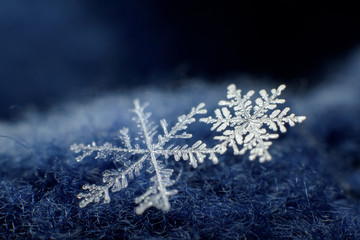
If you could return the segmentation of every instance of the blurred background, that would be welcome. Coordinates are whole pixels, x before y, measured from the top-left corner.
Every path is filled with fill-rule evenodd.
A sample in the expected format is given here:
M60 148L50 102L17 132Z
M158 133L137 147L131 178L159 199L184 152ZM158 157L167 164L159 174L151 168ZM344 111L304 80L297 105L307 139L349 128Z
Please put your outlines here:
M225 1L213 3L206 1L105 1L40 1L13 0L0 2L0 120L16 120L22 112L30 107L43 110L64 99L91 95L115 89L126 89L144 85L155 84L162 86L176 86L184 84L184 80L199 77L211 82L219 82L230 76L241 74L248 74L264 81L276 81L308 89L324 81L323 74L348 57L360 43L360 17L355 7L340 2L318 6L300 1L288 1L283 0L267 2L249 1Z

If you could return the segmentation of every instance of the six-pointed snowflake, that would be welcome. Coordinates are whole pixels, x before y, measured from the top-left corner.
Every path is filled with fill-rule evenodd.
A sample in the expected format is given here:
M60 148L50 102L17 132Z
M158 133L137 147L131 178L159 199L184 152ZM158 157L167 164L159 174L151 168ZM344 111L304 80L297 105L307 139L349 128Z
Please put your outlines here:
M270 97L265 90L258 91L261 97L256 99L256 105L252 107L251 97L255 92L251 90L243 96L240 89L236 89L236 85L232 84L228 86L227 96L228 100L219 101L219 105L224 107L215 110L216 118L210 117L200 119L200 121L213 125L211 129L223 134L213 138L222 142L214 147L218 152L223 153L226 151L228 146L232 147L235 154L244 154L248 149L250 152L249 160L253 160L259 157L260 162L273 159L269 153L268 150L272 143L269 139L275 139L280 136L276 133L268 133L266 127L275 132L279 130L283 133L287 131L285 123L294 126L296 122L301 122L305 120L306 116L295 116L294 113L287 115L290 109L288 106L282 110L276 109L278 104L286 103L284 99L277 99L285 88L285 85L281 85L276 89L272 89ZM239 150L238 145L243 147ZM233 109L233 114L229 109ZM271 109L272 112L268 113Z
M153 206L167 212L170 208L168 197L177 194L177 190L168 190L175 183L170 178L174 170L165 167L162 157L168 158L172 155L177 162L179 159L188 160L192 167L196 168L198 163L202 163L207 156L211 160L217 164L216 150L212 149L206 148L206 144L199 140L191 146L186 145L182 146L168 144L173 139L180 138L187 139L193 136L185 132L187 125L195 121L194 116L198 114L206 114L203 103L193 108L189 114L178 117L178 121L169 131L167 122L163 119L160 123L163 130L163 135L159 134L156 139L154 138L157 133L155 125L149 121L150 113L144 112L144 108L148 105L140 105L139 100L134 101L135 108L131 111L137 115L133 119L137 124L142 141L133 145L130 137L128 128L123 128L120 132L120 139L123 141L124 147L118 147L108 143L98 147L94 142L90 145L78 144L72 145L70 149L76 153L82 153L75 159L80 162L85 158L91 156L94 152L98 152L96 158L106 158L110 155L115 156L116 161L123 162L130 155L136 156L133 161L124 162L124 168L117 170L118 169L107 170L103 172L103 181L105 185L84 185L83 189L89 192L77 194L77 198L82 199L80 203L80 207L84 207L91 202L99 202L102 198L104 203L110 203L109 190L116 192L128 187L128 180L141 173L142 168L146 165L147 172L153 175L150 180L152 184L145 193L135 199L135 203L137 204L136 213L141 214L147 209Z

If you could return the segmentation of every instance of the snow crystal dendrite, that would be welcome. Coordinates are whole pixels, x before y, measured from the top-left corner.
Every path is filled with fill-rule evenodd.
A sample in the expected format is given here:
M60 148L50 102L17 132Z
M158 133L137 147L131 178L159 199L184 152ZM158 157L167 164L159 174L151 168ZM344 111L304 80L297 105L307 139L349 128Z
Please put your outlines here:
M260 162L273 159L269 153L268 150L272 143L269 139L275 139L280 136L276 133L268 133L264 125L269 129L275 132L279 130L283 133L287 131L285 122L292 126L305 120L306 116L297 116L293 113L287 115L290 109L288 106L282 110L276 109L278 104L286 103L284 99L277 99L285 88L285 85L281 85L276 89L272 89L270 97L265 90L258 91L261 97L255 100L256 105L254 107L250 99L255 92L251 90L242 96L240 89L236 89L235 84L228 85L227 100L223 100L218 103L223 108L215 110L215 117L206 117L199 120L208 124L212 124L211 130L215 130L223 134L213 138L222 142L214 147L218 152L223 153L226 151L228 146L232 147L235 155L244 154L248 149L250 152L249 160L253 160L259 157ZM239 150L238 145L243 147ZM271 109L272 112L268 113Z
M117 162L124 162L124 167L118 170L116 169L107 170L103 172L103 181L105 185L100 186L87 184L82 187L89 192L77 194L77 197L82 200L79 204L82 208L92 202L99 202L102 198L104 203L110 203L109 189L113 192L120 191L128 186L128 179L141 174L142 168L146 165L147 172L154 175L150 179L151 185L145 193L135 199L135 203L137 204L136 213L141 214L147 209L153 206L167 212L170 208L168 197L177 194L177 189L168 190L175 183L170 178L173 172L173 169L166 168L161 156L168 158L172 155L177 162L179 159L188 160L192 167L196 168L198 163L202 163L207 156L214 163L218 162L214 149L207 148L205 143L200 140L196 142L191 146L186 145L180 146L174 143L169 145L170 140L179 138L188 139L193 136L185 132L187 126L195 121L194 116L198 114L205 114L204 104L202 103L192 109L189 114L178 117L178 121L169 131L166 120L161 120L160 124L163 130L163 134L158 135L154 123L149 121L151 113L143 112L147 104L141 105L137 99L134 102L135 107L132 111L136 115L133 119L137 124L142 141L134 145L132 143L128 128L123 128L120 132L120 139L122 140L124 147L113 146L111 143L106 143L102 146L98 146L94 143L90 145L78 144L71 145L70 149L76 153L82 153L75 159L81 162L84 158L89 157L95 152L97 153L96 158L100 158L104 159L111 155L115 156ZM131 154L136 157L131 161L125 161ZM157 134L157 139L153 137Z

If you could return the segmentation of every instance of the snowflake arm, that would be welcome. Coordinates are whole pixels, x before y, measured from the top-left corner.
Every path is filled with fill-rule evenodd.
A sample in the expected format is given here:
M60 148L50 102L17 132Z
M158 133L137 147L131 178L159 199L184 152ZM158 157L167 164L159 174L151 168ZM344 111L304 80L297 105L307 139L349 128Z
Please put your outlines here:
M175 195L179 192L175 189L171 190L167 190L167 187L174 185L175 181L170 179L171 174L172 176L173 171L172 169L168 169L161 167L162 163L160 161L160 165L154 166L155 172L156 170L156 175L149 180L154 183L145 193L135 199L135 203L138 204L136 211L137 214L141 214L147 209L153 206L163 211L169 211L170 205L168 197Z
M111 192L117 192L127 187L128 185L128 178L132 179L136 176L140 175L140 171L143 167L143 163L148 156L144 155L132 165L128 166L125 170L121 171L115 170L114 169L110 170L105 170L103 173L103 182L107 185L100 186L93 184L92 185L86 184L83 186L83 190L87 190L90 192L84 193L80 193L76 196L82 200L79 205L82 208L92 202L99 203L102 197L104 199L103 203L109 203L110 201L109 189L111 189Z
M71 145L70 150L75 152L76 153L83 153L75 158L79 162L90 156L96 152L97 154L94 159L105 159L110 155L114 155L115 153L119 153L116 156L116 161L120 161L121 160L123 155L127 153L135 155L136 154L143 154L147 153L147 150L137 148L139 147L135 145L135 148L127 148L115 147L110 143L106 142L101 146L97 146L95 142L92 142L92 144L85 145L83 144L75 144Z
M160 123L164 133L164 135L159 135L158 138L159 140L157 144L157 147L162 147L169 141L174 138L191 138L192 136L191 134L184 132L179 135L176 134L180 131L185 130L186 130L188 125L194 122L195 122L195 120L194 116L198 114L205 114L207 113L206 109L204 109L205 104L204 103L200 103L197 107L193 107L190 112L190 113L186 115L182 115L178 117L178 122L172 127L170 131L167 130L168 125L165 119L161 119Z
M218 159L216 155L217 151L214 149L210 149L206 148L206 144L199 140L194 144L190 147L187 145L181 146L183 147L178 146L169 148L168 149L160 150L160 153L166 157L164 158L168 158L170 156L174 156L175 161L180 161L178 160L182 159L186 161L189 160L189 164L194 168L197 168L198 164L199 163L203 163L207 155L209 155L209 159L215 164L219 163L218 162Z
M214 139L222 142L214 147L220 153L224 153L228 147L232 147L235 155L241 155L250 150L249 160L255 160L258 156L261 163L272 158L268 150L272 143L269 139L275 139L280 136L276 133L268 133L266 127L275 132L279 130L283 133L286 132L285 122L292 126L305 120L306 116L296 116L293 114L287 115L290 109L288 106L282 110L276 109L278 105L285 103L285 99L279 99L281 92L285 89L285 85L281 85L276 89L272 89L270 97L265 90L259 90L260 97L255 100L255 106L252 105L251 97L256 93L251 90L242 97L241 90L236 88L235 84L230 84L228 88L227 96L228 100L222 100L218 103L223 108L215 110L215 118L210 116L206 118L201 118L200 121L208 124L212 124L211 130L215 130L218 132L222 132L222 136L215 136ZM267 113L274 109L269 116ZM229 109L233 110L233 115ZM240 150L238 146L243 146Z

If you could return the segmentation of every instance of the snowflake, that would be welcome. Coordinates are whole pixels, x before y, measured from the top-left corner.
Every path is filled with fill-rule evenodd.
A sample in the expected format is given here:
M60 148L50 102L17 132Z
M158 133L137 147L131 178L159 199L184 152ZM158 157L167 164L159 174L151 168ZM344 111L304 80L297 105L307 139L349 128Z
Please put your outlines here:
M176 161L182 160L189 160L190 165L196 169L198 163L202 163L207 156L211 160L216 164L218 160L213 149L206 148L206 144L199 140L191 146L186 145L182 146L171 144L167 146L170 140L179 138L188 139L193 136L185 131L188 125L195 121L194 116L198 114L205 114L204 104L202 103L192 109L189 114L178 117L178 122L168 131L168 125L165 119L161 120L160 124L163 130L163 135L159 134L155 144L154 138L157 133L157 126L152 122L148 122L151 114L143 111L148 104L140 105L139 100L134 101L135 108L132 111L137 115L132 119L136 122L139 129L139 133L143 147L136 143L133 147L128 128L123 128L120 132L120 137L125 147L117 147L108 142L101 146L97 146L94 142L90 145L78 144L74 144L69 148L76 153L82 153L75 159L80 162L85 158L90 156L95 152L97 152L96 158L106 159L109 155L115 156L115 161L122 161L127 157L134 155L136 160L125 162L123 169L104 170L103 175L103 181L105 185L98 186L94 184L91 185L87 184L83 186L83 190L89 190L85 193L80 193L76 196L82 200L78 206L84 207L93 201L97 203L103 198L104 203L110 203L109 189L113 192L120 191L128 186L128 179L132 179L141 174L141 169L147 164L147 172L154 175L150 179L151 185L145 193L135 199L136 206L136 213L141 214L147 209L153 206L161 210L166 211L170 210L169 197L178 193L176 189L168 190L176 181L170 179L174 169L166 168L164 163L160 156L167 158L173 156Z
M283 133L287 131L285 123L294 126L296 122L301 122L305 120L306 116L295 116L294 112L288 116L287 114L291 108L287 107L282 110L277 109L273 111L268 115L269 111L275 109L277 105L285 103L285 99L277 99L286 86L281 84L277 89L271 89L271 96L264 90L258 91L261 97L255 100L256 105L252 106L251 98L255 91L251 90L242 97L240 89L236 89L236 85L232 84L228 86L227 96L228 100L223 100L218 103L223 108L215 110L216 118L210 117L200 119L200 121L213 125L211 129L212 131L216 129L217 132L224 132L219 136L213 138L222 142L214 147L220 153L224 153L228 146L232 147L235 155L243 155L248 149L250 152L249 160L255 160L258 156L261 163L273 159L269 153L268 150L272 143L269 139L276 139L280 135L276 133L268 133L266 128L263 128L264 125L274 132L279 130ZM240 151L237 145L243 145ZM233 109L234 115L231 112L228 108Z

